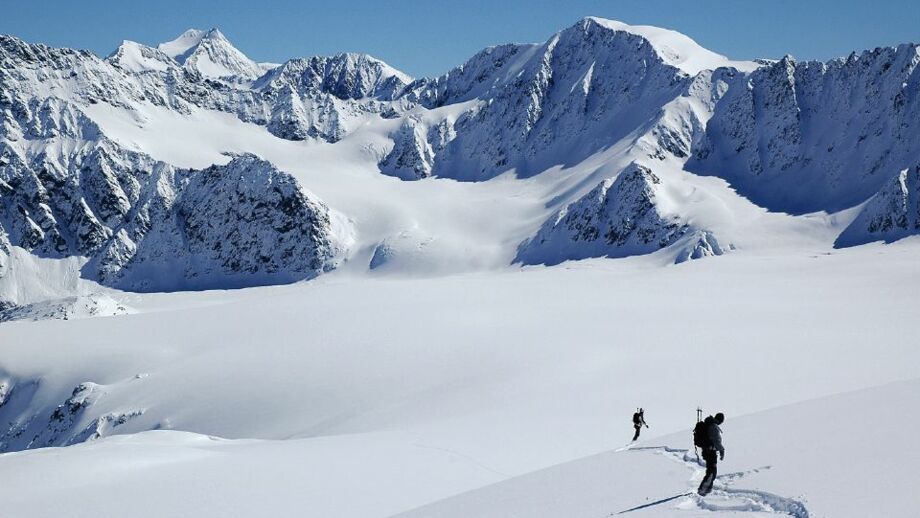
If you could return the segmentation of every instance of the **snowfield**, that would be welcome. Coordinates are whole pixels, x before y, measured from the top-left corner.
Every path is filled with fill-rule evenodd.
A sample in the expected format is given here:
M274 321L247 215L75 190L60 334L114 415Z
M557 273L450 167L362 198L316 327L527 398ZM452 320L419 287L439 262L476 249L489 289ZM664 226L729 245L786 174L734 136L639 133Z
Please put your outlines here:
M469 274L421 280L399 278L372 280L335 274L306 284L231 292L135 296L136 314L122 317L4 324L4 379L18 387L38 381L26 411L13 397L0 411L5 422L62 404L79 383L98 383L95 404L77 413L72 430L97 429L96 417L140 414L111 429L112 434L159 430L59 449L42 449L4 455L0 467L17 484L0 487L4 500L30 516L53 516L65 508L76 515L107 514L92 503L125 499L110 512L161 515L179 506L190 514L211 516L271 510L281 515L387 516L495 482L623 446L631 435L629 417L636 404L646 406L653 436L691 428L695 406L727 412L725 473L769 466L796 477L750 476L748 488L833 506L841 485L818 483L832 474L858 487L867 507L883 505L909 510L919 503L909 492L890 493L886 484L862 473L880 468L910 481L915 461L902 448L917 425L911 411L920 396L914 383L899 399L879 397L859 406L782 407L766 422L740 416L793 402L916 377L920 355L913 328L917 241L890 246L874 245L852 253L749 257L737 254L665 268L645 261L597 261L493 274ZM688 490L693 471L672 459L632 451L626 460L574 465L587 480L586 486L565 484L554 493L573 508L546 507L543 516L591 516L593 509L612 511ZM482 515L531 515L531 497L549 498L543 485L502 505L482 505ZM687 449L689 431L644 443ZM866 516L854 509L828 516ZM639 490L618 479L643 481ZM99 476L84 471L98 465Z
M911 445L920 430L920 341L916 328L920 287L920 47L911 43L827 62L731 61L672 31L588 17L541 43L492 46L438 78L411 78L374 57L358 54L296 58L277 65L254 63L216 29L190 31L155 48L127 41L107 58L0 36L0 515L16 517L99 516L536 517L674 516L914 517L920 508L916 485L920 458ZM702 499L692 493L702 474L689 438L697 407L725 414L726 455L714 493ZM643 406L651 427L632 445L630 416Z
M916 484L912 466L920 461L920 454L913 450L904 451L900 445L913 440L918 423L916 415L902 410L920 399L920 382L914 380L790 405L733 419L722 426L727 443L726 460L720 464L720 474L715 491L704 499L694 494L704 472L685 432L645 441L629 449L607 452L548 468L422 507L399 517L609 516L627 513L647 517L712 516L791 516L797 518L820 516L860 517L871 516L910 516L918 500L911 494ZM884 441L870 426L857 431L840 424L840 416L869 416L886 426ZM869 495L882 491L892 498L879 499Z

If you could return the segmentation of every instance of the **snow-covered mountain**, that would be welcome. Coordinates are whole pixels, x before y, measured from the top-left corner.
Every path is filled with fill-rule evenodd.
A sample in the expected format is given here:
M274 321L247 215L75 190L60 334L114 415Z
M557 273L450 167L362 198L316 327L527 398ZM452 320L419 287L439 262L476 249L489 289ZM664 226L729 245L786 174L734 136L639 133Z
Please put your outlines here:
M891 242L920 233L920 165L904 170L887 181L880 190L867 202L858 215L843 232L836 241L836 246L853 246L879 240Z
M91 260L83 270L84 277L128 289L157 291L194 287L259 284L309 278L332 267L344 252L350 231L334 229L328 208L304 194L294 179L255 157L239 157L229 164L198 171L181 170L125 148L103 136L99 128L73 104L53 97L3 112L6 137L0 171L0 225L6 242L43 257L85 256Z
M732 181L743 195L770 209L799 213L820 210L836 211L862 203L899 171L920 162L920 141L917 137L920 109L920 44L904 44L893 48L881 48L826 62L798 62L789 56L746 75L740 75L725 83L726 91L705 131L705 137L688 166L689 170L717 175Z
M391 516L510 515L599 516L677 496L642 510L652 516L753 515L913 516L920 503L904 486L916 464L900 445L917 433L906 409L920 401L916 382L793 407L792 403L920 376L915 318L920 277L920 157L918 45L882 48L823 63L782 60L731 61L672 31L588 17L538 43L490 46L437 78L413 78L364 53L298 57L276 65L254 63L217 30L189 30L174 41L152 46L126 41L107 57L0 36L0 475L0 501L15 516ZM684 496L700 475L685 445L699 405L725 410L728 456L715 495L704 500ZM838 425L872 413L895 428L896 443L856 451ZM617 451L632 434L628 415L645 405L654 440L634 451ZM877 428L858 428L854 441L873 441Z
M334 268L350 244L351 229L344 219L334 214L320 201L306 194L293 178L252 155L236 157L226 166L214 166L201 171L177 171L165 166L157 170L127 219L84 268L104 284L131 290L154 291L283 283L309 278Z
M406 181L436 177L478 182L508 174L538 187L530 197L544 213L499 239L506 262L550 263L595 256L622 257L667 249L676 261L722 254L760 231L736 226L755 207L733 201L734 193L689 172L725 178L739 194L767 209L800 212L847 209L864 202L905 168L920 162L916 123L918 116L918 45L881 49L826 63L798 63L789 57L773 62L736 62L708 51L677 32L587 17L540 44L513 44L488 48L442 76L415 80L368 55L351 54L293 59L275 67L261 67L235 48L219 30L191 30L155 48L127 41L105 60L83 51L51 48L4 36L0 42L0 81L3 85L0 196L0 273L16 275L8 247L19 247L43 258L85 257L82 277L127 290L157 290L287 282L329 270L349 255L350 235L363 236L356 250L373 249L399 235L418 235L416 222L405 228L348 230L349 211L299 195L299 172L288 178L273 165L283 141L333 144L321 160L345 160ZM188 145L212 131L210 119L222 113L235 117L240 128L263 127L279 143L223 145L218 154L257 155L215 170L199 159L191 168L154 134L137 134L173 116L191 131ZM238 231L238 219L254 210L265 217L266 228ZM189 239L200 210L214 234ZM245 184L222 184L225 173L246 176ZM306 247L267 250L289 239ZM219 208L213 196L237 196ZM875 202L868 210L898 210Z
M708 51L677 32L588 17L539 44L513 44L488 48L442 76L415 80L368 55L352 54L294 59L270 68L249 60L218 30L191 30L155 48L127 41L105 60L83 51L56 49L4 36L0 42L3 119L0 161L0 222L3 238L0 272L15 275L8 247L17 246L41 257L86 257L83 277L125 289L155 290L287 281L326 271L349 255L350 230L333 229L331 221L344 221L353 215L327 217L325 207L305 197L303 214L267 215L267 219L307 218L267 227L270 233L300 225L319 254L292 250L251 263L253 239L231 240L239 213L231 205L206 213L229 226L214 233L222 249L203 262L187 238L190 205L181 207L181 200L195 198L194 208L215 204L209 197L241 187L215 184L193 194L210 169L175 160L154 135L140 136L132 128L154 128L167 112L208 133L208 114L230 113L244 127L261 126L280 140L337 143L322 155L352 160L407 181L434 177L479 182L510 173L522 182L542 175L559 179L541 184L545 218L500 238L507 262L549 263L594 256L623 257L667 248L676 260L719 255L753 232L728 222L751 219L724 204L735 195L688 172L724 177L740 194L770 210L801 212L845 209L860 204L918 160L918 45L881 49L826 63L798 63L789 57L773 62L736 62ZM234 156L256 151L247 168L238 162L218 174L251 174L244 201L273 212L289 205L267 200L276 195L272 152L244 143L219 150ZM355 231L369 240L357 246L373 248L404 232L417 233L414 226L385 233ZM700 217L699 200L711 208Z
M273 105L268 128L274 134L287 140L303 140L309 138L319 138L332 142L340 140L351 130L363 114L379 113L385 109L383 101L390 100L409 82L409 78L381 61L367 55L355 54L341 54L334 56L291 60L270 71L257 82L255 89Z
M670 196L661 179L648 168L634 163L614 179L607 179L583 197L562 209L542 227L532 239L524 243L518 257L524 263L557 264L566 260L605 256L618 257L647 254L681 241L681 246L676 261L719 255L729 250L729 246L722 246L711 232L688 223L678 214L671 213L678 205Z
M653 127L672 100L692 95L707 103L708 92L695 83L695 76L723 66L746 70L756 67L751 63L736 63L701 48L689 38L670 31L647 27L636 28L599 18L587 18L538 45L514 45L487 49L442 77L410 85L409 96L429 107L476 100L478 105L456 121L456 136L435 159L435 174L465 180L483 180L512 169L520 176L533 175L555 164L572 165L624 139L635 140ZM673 128L674 134L682 134L687 148L694 128ZM674 142L659 142L668 152L674 151ZM655 140L675 140L672 134ZM686 155L689 149L675 151Z
M156 49L170 57L187 69L195 71L206 77L213 78L229 78L247 80L253 80L262 75L265 71L261 66L252 61L232 45L218 29L214 28L207 31L192 29L182 34L176 39L169 42L159 44Z

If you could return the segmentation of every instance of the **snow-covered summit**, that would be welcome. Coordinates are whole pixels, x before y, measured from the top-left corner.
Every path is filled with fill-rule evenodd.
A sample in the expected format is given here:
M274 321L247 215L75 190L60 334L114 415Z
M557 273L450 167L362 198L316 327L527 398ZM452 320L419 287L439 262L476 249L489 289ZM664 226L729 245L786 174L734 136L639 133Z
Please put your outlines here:
M690 39L673 32L588 17L537 45L507 45L486 49L441 77L417 81L406 88L406 97L430 109L477 100L468 112L456 118L456 138L442 145L431 167L431 175L467 180L484 180L512 170L519 176L529 176L559 163L576 163L622 139L637 138L657 125L655 140L666 140L661 149L647 149L645 155L661 157L676 153L684 157L710 114L718 93L709 80L715 67L727 74L741 74L759 65L733 62L699 47Z
M305 92L328 93L341 100L359 100L370 97L385 99L392 99L398 94L412 81L411 77L382 61L370 55L357 53L342 53L331 56L317 56L293 59L275 68L253 87L262 92L275 92L286 88L303 93Z
M366 223L378 217L353 200L369 198L340 178L384 173L407 181L436 177L480 182L503 176L525 180L527 195L515 194L513 216L500 209L480 211L473 216L518 221L492 233L465 226L395 188L383 203L394 218L360 229L363 250L374 250L406 232L454 251L454 242L487 242L494 255L483 263L508 265L516 256L518 243L531 242L529 262L551 262L584 257L633 255L681 245L681 258L713 254L758 232L722 227L720 220L756 221L753 204L712 211L704 223L694 217L697 200L738 200L738 194L712 179L683 183L679 175L688 171L725 178L743 196L769 210L849 209L869 199L895 172L917 164L918 54L916 44L870 51L826 63L799 63L789 57L773 62L736 62L709 51L677 32L588 17L538 43L489 46L442 76L415 80L371 55L352 53L291 59L278 66L257 65L236 49L219 30L192 30L155 48L127 41L105 60L87 52L26 43L12 37L0 37L0 169L4 171L0 215L9 247L57 259L109 257L106 268L86 269L92 279L128 286L123 259L156 255L136 216L151 198L158 203L186 196L191 173L225 161L225 155L257 154L278 169L312 178L330 195L330 214L341 204ZM647 232L630 242L579 239L576 221L553 218L563 212L589 214L593 229L627 227L647 215ZM404 189L464 207L463 196L427 184ZM629 164L645 164L653 174L615 176ZM518 188L482 186L481 199ZM659 210L674 190L680 191L674 210ZM6 276L17 269L11 253L4 250ZM634 195L652 192L650 210ZM187 142L169 140L179 126Z
M584 18L574 28L587 31L592 24L618 32L623 32L639 36L648 41L666 63L676 67L691 75L695 75L705 70L712 70L723 67L730 67L745 71L750 71L760 67L758 63L746 61L734 61L722 55L713 52L701 46L691 38L679 32L652 26L636 25L629 25L619 21L592 16Z
M161 43L156 48L171 58L179 60L180 56L189 54L191 49L199 44L207 32L202 30L193 28L186 31L175 39L167 42Z
M167 71L170 67L179 66L172 57L158 49L149 47L133 41L125 40L113 53L106 58L109 63L126 71L134 73L142 73L148 71Z
M617 56L626 59L639 54L648 60L648 65L663 64L693 77L703 71L726 67L748 72L762 66L756 62L732 60L702 47L690 38L675 31L649 26L632 26L618 21L596 17L586 17L575 24L554 34L546 42L534 44L508 44L489 47L479 52L463 64L438 77L420 79L407 89L407 96L416 97L428 107L466 101L473 98L490 98L509 85L521 86L521 81L542 63L547 66L554 56L581 52L591 54L585 57L592 61L602 61L609 56Z
M189 69L195 70L205 76L212 78L238 78L244 80L254 80L264 73L263 67L251 60L240 51L215 27L207 31L191 28L175 39L158 45L157 49Z

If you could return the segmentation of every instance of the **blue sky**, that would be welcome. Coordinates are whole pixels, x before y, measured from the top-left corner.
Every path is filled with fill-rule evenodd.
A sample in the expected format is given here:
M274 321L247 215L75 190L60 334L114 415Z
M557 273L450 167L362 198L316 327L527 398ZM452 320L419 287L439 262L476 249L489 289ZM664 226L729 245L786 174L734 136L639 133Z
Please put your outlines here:
M150 45L173 38L186 29L219 27L240 50L258 61L283 61L287 58L350 51L370 53L415 76L439 74L460 63L484 46L509 42L536 42L590 14L635 24L655 25L682 31L707 48L736 59L780 56L789 53L801 59L827 59L859 50L907 42L920 42L920 0L758 0L533 0L393 1L349 0L343 1L249 0L198 1L190 0L0 0L0 33L13 34L31 42L90 49L104 57L126 38Z

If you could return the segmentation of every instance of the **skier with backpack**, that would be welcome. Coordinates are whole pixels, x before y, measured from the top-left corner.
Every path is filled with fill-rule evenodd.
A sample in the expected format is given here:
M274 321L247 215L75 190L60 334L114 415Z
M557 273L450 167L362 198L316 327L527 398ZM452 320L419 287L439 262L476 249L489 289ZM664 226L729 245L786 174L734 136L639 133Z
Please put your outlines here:
M633 415L633 425L635 429L635 433L632 441L634 442L639 438L641 429L643 425L647 428L649 428L644 419L644 409L640 408Z
M720 426L724 421L724 414L720 412L713 416L709 416L704 420L697 423L693 431L694 445L702 451L702 455L706 465L706 472L697 492L701 496L706 496L711 490L717 474L717 460L724 460L724 448L722 444Z

